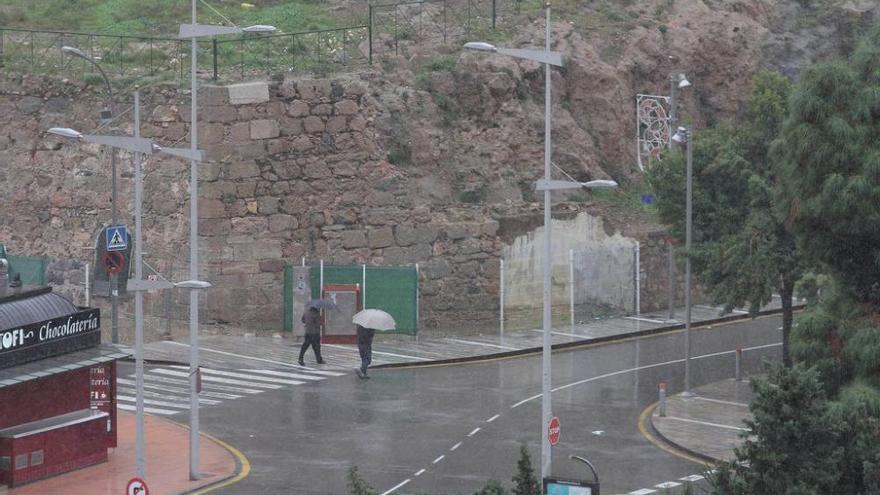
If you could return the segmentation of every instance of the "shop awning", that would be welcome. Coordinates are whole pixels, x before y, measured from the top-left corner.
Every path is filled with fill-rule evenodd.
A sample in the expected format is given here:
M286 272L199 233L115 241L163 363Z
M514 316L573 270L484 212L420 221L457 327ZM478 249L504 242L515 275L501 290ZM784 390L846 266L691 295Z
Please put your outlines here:
M67 298L51 291L51 288L46 287L42 288L26 288L20 291L10 291L0 297L0 331L11 329L42 321L51 319L77 312L78 308Z
M0 389L21 383L111 361L131 356L123 348L112 344L101 344L101 345L39 360L3 369L0 369Z

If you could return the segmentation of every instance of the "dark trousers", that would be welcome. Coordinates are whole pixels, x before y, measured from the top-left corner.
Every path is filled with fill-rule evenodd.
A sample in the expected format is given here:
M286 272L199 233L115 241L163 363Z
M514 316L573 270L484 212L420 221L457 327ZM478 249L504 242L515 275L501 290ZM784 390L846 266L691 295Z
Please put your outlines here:
M365 374L367 373L367 369L371 362L371 343L359 343L358 348L362 363L361 364L361 372Z
M304 340L300 350L299 361L303 361L304 356L309 346L311 346L315 355L317 361L319 362L323 361L321 355L320 338L320 334L315 334L313 335L307 334L304 336Z

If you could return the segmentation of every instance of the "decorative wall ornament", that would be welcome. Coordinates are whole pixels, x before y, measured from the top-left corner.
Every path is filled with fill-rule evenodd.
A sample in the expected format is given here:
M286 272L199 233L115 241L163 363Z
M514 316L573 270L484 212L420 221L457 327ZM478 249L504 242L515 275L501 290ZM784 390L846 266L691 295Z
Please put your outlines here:
M668 109L669 97L653 95L637 94L636 98L637 108L637 155L639 168L643 171L650 166L651 161L658 159L662 150L668 146L671 135L670 130L670 119Z

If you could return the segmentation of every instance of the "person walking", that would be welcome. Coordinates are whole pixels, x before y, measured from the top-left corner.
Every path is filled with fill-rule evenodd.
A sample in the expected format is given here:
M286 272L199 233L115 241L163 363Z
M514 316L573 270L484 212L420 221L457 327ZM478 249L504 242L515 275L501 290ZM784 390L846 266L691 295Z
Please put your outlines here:
M317 307L310 307L303 315L301 320L305 326L305 333L303 343L301 347L298 361L299 365L304 366L304 355L309 346L311 346L316 358L317 364L324 364L321 354L320 341L321 337L320 332L320 313Z
M370 378L367 373L367 369L371 362L372 349L372 342L376 330L367 328L357 324L357 343L359 352L361 359L361 367L356 371L359 378L366 379Z

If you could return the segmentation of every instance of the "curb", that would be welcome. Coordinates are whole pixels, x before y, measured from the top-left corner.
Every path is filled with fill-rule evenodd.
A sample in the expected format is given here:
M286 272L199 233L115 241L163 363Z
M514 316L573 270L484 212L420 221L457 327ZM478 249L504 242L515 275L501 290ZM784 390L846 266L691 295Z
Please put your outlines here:
M653 434L657 439L661 440L673 449L678 450L690 456L701 460L707 464L715 465L725 461L722 459L718 459L684 446L671 440L660 432L655 426L653 419L657 404L654 404L651 408L645 422L647 427L649 426Z
M409 362L403 363L389 363L369 367L373 369L387 369L424 367L475 362L537 354L542 352L542 347L531 347L524 349L456 358L442 359L430 361ZM552 350L566 350L598 344L611 343L626 339L657 335L683 329L687 326L684 322L679 324L593 338L588 338L576 341L556 344L552 345ZM782 313L782 308L762 311L754 315L744 314L730 315L692 323L692 328L699 328L721 323L743 320ZM795 311L802 310L806 305L795 305L791 308Z

